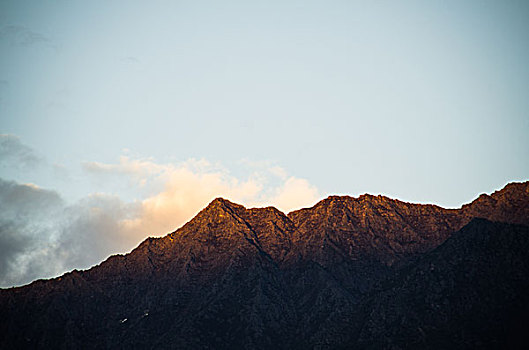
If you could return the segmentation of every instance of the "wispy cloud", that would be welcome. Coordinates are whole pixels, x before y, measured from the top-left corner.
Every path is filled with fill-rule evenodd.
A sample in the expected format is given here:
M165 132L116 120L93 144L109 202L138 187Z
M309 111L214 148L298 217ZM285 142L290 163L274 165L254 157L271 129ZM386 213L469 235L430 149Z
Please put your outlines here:
M45 46L56 49L56 47L49 38L24 26L18 25L6 25L0 29L0 38L8 40L10 45L15 46L22 46L26 47L36 45L40 45Z
M122 62L130 64L135 64L140 63L140 61L137 57L131 56L125 56L127 57L123 57L119 60Z
M33 168L41 164L43 160L33 149L22 143L20 139L17 136L8 134L0 134L0 166L6 166L26 169Z

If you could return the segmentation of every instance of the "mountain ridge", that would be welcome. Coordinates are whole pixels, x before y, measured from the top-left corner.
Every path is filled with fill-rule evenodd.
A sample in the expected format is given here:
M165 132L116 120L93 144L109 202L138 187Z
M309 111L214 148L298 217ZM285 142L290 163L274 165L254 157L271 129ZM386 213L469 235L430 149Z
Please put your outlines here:
M347 196L331 196L310 207L285 214L273 207L249 209L225 199L217 198L179 229L161 238L148 238L128 254L112 256L93 268L83 271L75 270L55 279L35 281L25 286L0 290L0 310L6 317L0 328L0 348L34 347L115 347L170 348L176 343L181 348L330 348L348 346L368 347L370 340L383 339L380 347L409 346L409 341L381 334L388 328L399 334L399 324L388 322L384 315L392 312L405 320L417 313L427 325L430 319L417 310L404 304L387 305L386 300L399 300L410 291L399 289L407 278L416 281L419 300L421 289L436 291L435 279L422 278L430 263L450 259L452 251L444 247L456 240L455 251L471 251L473 262L479 265L481 250L474 250L472 241L460 239L469 225L478 232L507 232L510 242L520 242L514 254L500 245L485 271L496 274L492 262L505 267L505 276L518 276L520 271L512 262L519 261L525 264L529 243L522 238L529 224L529 182L508 185L490 195L482 196L458 209L448 209L428 204L413 204L381 196L363 195L356 198ZM456 274L450 265L443 265L449 273L441 276L447 284L458 283L454 290L465 296L465 279L449 280ZM435 347L435 335L441 326L435 322L426 332L425 343ZM509 282L509 291L521 304L519 292L527 283L523 278L519 284ZM461 344L475 344L481 333L468 338L458 333ZM381 310L373 305L386 305L387 311L371 314L360 310ZM496 308L479 305L491 315L498 315ZM485 284L502 289L486 281L486 275L477 275ZM480 295L489 295L484 290L467 288ZM416 329L406 339L416 339ZM471 314L462 314L463 319L473 319ZM489 297L505 302L494 293ZM442 305L453 314L451 306ZM367 322L372 328L361 328ZM496 332L502 340L505 333ZM480 227L475 220L484 220ZM468 270L469 277L476 273Z

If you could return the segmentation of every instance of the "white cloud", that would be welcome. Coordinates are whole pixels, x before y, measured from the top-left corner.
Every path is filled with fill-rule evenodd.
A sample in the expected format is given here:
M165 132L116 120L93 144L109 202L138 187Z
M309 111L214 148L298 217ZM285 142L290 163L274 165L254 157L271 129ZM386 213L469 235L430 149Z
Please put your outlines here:
M161 235L169 232L188 221L200 210L216 197L223 197L249 207L275 206L279 209L286 212L304 207L313 205L319 198L318 190L306 180L287 175L285 170L277 166L271 166L265 169L261 166L246 179L240 179L231 175L228 170L212 164L205 160L197 160L193 159L177 164L158 164L150 160L140 160L121 157L118 164L97 164L97 169L107 172L125 173L140 179L138 186L145 186L147 182L162 183L162 189L141 201L141 214L133 219L124 221L124 225L132 231L147 232L151 235ZM270 185L270 174L282 180L275 187ZM91 166L90 171L94 171L95 167Z
M288 174L286 170L281 167L277 166L272 166L267 170L271 171L269 172L274 175L283 180L287 179L288 178Z
M270 199L270 202L274 204L279 209L286 212L313 205L318 198L318 191L316 187L310 184L307 180L293 177L289 177L280 188L277 189L275 196Z

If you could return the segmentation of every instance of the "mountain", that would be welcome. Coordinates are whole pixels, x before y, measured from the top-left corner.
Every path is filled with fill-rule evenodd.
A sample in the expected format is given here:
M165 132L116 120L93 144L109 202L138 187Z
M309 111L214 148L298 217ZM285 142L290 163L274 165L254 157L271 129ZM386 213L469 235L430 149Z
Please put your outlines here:
M187 224L164 237L147 239L129 254L113 256L88 271L73 271L55 279L37 281L26 286L0 290L0 348L114 348L245 349L368 348L476 348L516 346L527 341L527 320L529 300L525 295L529 282L529 182L511 184L491 195L484 195L459 209L446 209L432 205L411 204L381 196L363 195L359 197L331 196L312 207L285 214L272 207L249 209L218 197Z

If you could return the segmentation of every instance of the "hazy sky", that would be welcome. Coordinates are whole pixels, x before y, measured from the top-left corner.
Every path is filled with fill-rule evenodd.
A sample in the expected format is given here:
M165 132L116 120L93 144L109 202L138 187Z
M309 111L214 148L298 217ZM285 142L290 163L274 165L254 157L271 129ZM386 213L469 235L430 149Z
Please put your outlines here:
M457 207L514 180L529 179L529 1L77 1L1 1L0 6L0 212L0 235L0 285L11 285L96 263L111 253L127 251L148 234L160 235L179 226L217 195L251 206L273 204L285 211L311 205L328 194L379 193L405 200ZM79 241L89 246L80 250Z

